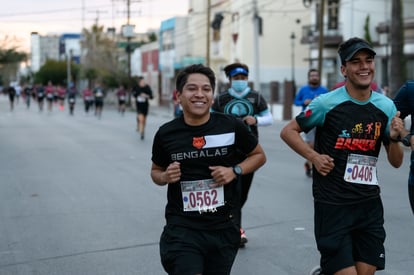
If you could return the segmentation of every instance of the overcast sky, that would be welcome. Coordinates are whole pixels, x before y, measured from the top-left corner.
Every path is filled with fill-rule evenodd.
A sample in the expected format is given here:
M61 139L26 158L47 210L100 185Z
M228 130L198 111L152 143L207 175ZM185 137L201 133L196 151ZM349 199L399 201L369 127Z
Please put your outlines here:
M30 36L30 32L37 32L41 35L67 33L80 33L82 27L89 28L98 20L99 25L104 25L105 29L109 27L115 27L118 32L121 26L127 22L127 0L4 0L5 4L0 12L0 38L3 42L5 36L18 38L21 49L27 50L29 46ZM188 10L188 0L130 0L130 24L135 24L135 32L144 32L150 29L158 28L161 21L175 16L186 15Z

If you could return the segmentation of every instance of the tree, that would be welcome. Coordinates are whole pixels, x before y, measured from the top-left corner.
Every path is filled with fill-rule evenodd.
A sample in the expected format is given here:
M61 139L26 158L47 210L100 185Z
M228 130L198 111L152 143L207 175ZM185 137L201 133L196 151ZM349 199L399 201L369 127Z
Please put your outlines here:
M158 41L157 40L157 36L155 32L152 32L148 34L148 38L150 42Z
M21 62L27 61L28 55L24 52L18 51L18 47L16 45L16 41L6 36L4 40L0 41L0 75L2 75L2 81L4 85L9 85L10 81L14 80L19 68Z
M95 24L90 30L86 29L83 29L83 39L81 43L82 51L82 58L81 62L83 70L82 76L86 77L89 81L89 86L96 80L103 82L104 78L108 78L108 75L117 75L121 69L118 60L118 50L115 41L108 36L103 32L104 28L103 26L99 26ZM107 83L113 83L111 80Z
M83 73L82 77L85 77L88 81L88 87L91 88L92 88L92 84L95 79L96 79L98 75L97 71L93 68L88 68L84 70Z
M390 91L390 97L393 98L401 85L403 84L406 78L406 62L405 57L403 52L404 44L404 35L403 20L402 16L403 12L402 1L400 0L392 0L391 22L390 35L391 46L390 69L390 81L389 85Z
M47 60L46 62L39 70L35 75L34 78L35 83L41 83L45 85L49 80L53 82L52 83L66 86L67 82L67 65L66 61ZM79 71L79 66L73 63L71 65L71 77L76 81L76 77Z
M370 32L370 15L367 15L365 20L364 31L364 37L367 42L372 43L372 40Z

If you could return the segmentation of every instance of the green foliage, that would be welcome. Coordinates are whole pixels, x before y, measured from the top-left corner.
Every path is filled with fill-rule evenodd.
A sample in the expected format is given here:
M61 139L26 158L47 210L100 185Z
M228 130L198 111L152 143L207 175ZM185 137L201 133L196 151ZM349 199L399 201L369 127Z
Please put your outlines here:
M48 60L39 70L34 77L34 83L41 83L46 85L49 80L54 84L66 85L67 81L67 61ZM73 63L71 65L71 74L72 80L76 81L76 77L79 71L79 66Z
M157 36L155 32L151 32L153 33L149 33L148 36L149 41L152 42L157 41Z
M370 24L370 15L367 15L365 20L364 29L364 38L367 42L372 43L372 39L370 33L370 28L369 30Z
M107 74L103 76L102 81L104 86L107 87L111 88L115 88L119 86L118 81L116 75L111 74Z
M88 81L88 87L91 88L92 88L92 84L97 77L98 77L98 73L96 69L92 68L87 68L83 70L83 73L81 77L83 77L87 79Z
M116 74L108 73L103 76L102 81L104 85L105 86L111 88L116 88L120 86L122 83L125 87L129 87L131 85L127 74L123 72L117 72Z
M27 60L28 56L26 53L17 51L16 48L12 47L10 49L10 45L7 39L4 41L0 41L0 74L2 77L2 85L8 85L9 82L14 80L19 68L20 63Z
M19 63L27 60L27 54L22 52L19 52L14 49L0 49L0 64Z

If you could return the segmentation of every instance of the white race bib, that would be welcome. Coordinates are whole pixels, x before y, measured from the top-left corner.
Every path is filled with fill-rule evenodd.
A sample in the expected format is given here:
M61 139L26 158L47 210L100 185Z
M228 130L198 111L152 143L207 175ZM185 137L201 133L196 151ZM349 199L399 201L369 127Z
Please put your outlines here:
M142 96L138 96L137 98L137 102L146 102L146 98Z
M359 184L378 185L376 166L377 161L377 157L355 154L350 154L348 157L344 175L344 180L348 182Z
M224 205L224 190L223 186L213 187L214 181L213 179L204 179L206 180L184 181L180 181L183 201L183 208L185 212L190 211L208 212L207 211L215 212L217 207Z

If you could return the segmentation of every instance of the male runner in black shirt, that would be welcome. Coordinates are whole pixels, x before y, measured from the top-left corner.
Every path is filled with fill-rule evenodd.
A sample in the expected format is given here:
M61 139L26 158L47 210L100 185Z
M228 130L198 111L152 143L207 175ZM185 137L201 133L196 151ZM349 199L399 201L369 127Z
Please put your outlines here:
M375 73L375 52L369 43L359 38L351 38L340 45L338 52L341 60L341 72L347 79L345 86L319 96L310 102L307 108L287 124L281 131L281 137L293 150L313 163L313 184L315 232L315 238L321 257L322 274L346 275L351 274L374 274L376 270L382 270L385 266L385 254L384 243L385 237L383 207L381 198L376 165L382 144L384 145L390 165L398 168L403 162L403 152L401 146L395 140L403 130L403 123L392 100L381 94L372 91L371 86ZM314 150L304 142L300 135L302 131L307 132L316 127L315 143Z
M165 213L166 223L160 242L161 261L167 274L186 275L204 274L203 275L229 274L239 248L240 234L233 217L234 209L240 206L240 176L254 171L265 163L266 157L256 138L241 121L233 116L217 113L210 113L215 85L215 75L211 69L200 64L187 67L177 76L176 83L178 98L183 109L183 115L161 126L155 135L153 143L151 177L157 185L168 185L168 199Z

